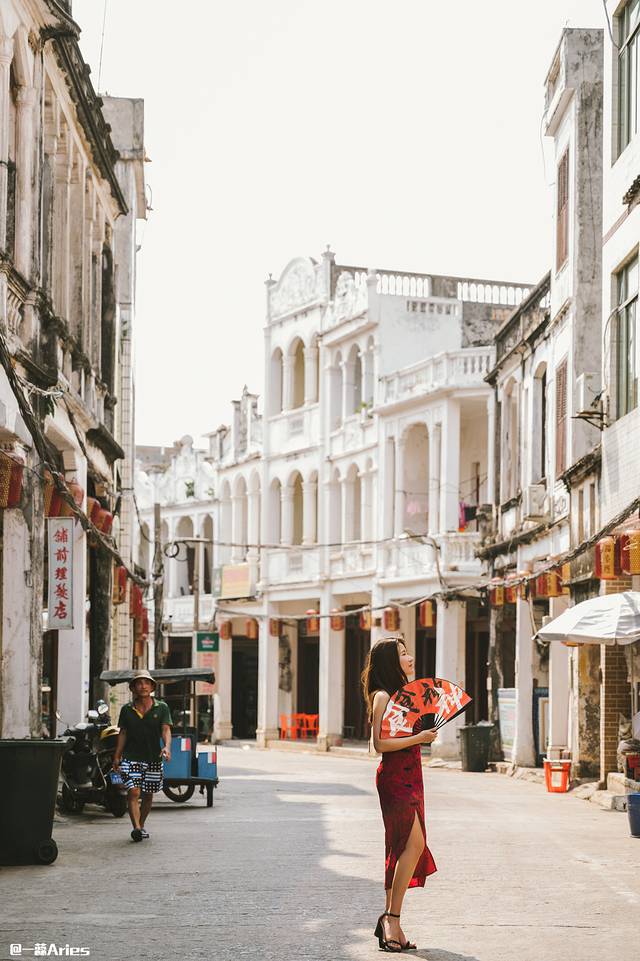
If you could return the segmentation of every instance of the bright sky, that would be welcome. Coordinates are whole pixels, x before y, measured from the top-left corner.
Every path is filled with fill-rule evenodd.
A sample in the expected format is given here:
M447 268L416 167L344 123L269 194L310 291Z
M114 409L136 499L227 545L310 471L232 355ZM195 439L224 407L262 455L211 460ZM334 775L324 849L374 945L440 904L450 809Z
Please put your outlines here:
M196 437L230 419L230 400L239 397L244 384L260 393L263 382L264 281L270 271L276 278L292 256L319 256L329 242L341 263L534 282L548 269L552 234L549 188L553 170L544 166L541 134L544 80L563 26L606 27L602 0L536 0L535 4L501 0L439 0L180 0L107 0L100 90L112 95L143 97L153 212L143 229L139 271L136 342L137 443L168 444L187 433ZM81 45L97 87L105 0L73 0L73 15L83 29Z

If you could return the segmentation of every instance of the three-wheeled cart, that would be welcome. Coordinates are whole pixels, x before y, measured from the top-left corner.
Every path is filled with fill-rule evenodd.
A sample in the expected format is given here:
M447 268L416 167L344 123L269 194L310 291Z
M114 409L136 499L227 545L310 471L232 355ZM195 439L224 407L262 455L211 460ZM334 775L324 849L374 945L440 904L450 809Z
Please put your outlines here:
M213 747L197 753L197 728L186 725L187 713L187 701L193 698L187 694L186 683L183 687L183 697L182 724L178 729L172 728L171 762L163 762L163 791L171 800L179 803L189 800L194 794L196 787L200 787L200 794L206 793L207 808L213 805L213 791L219 782L217 771L217 749ZM196 668L179 668L174 669L157 669L149 671L158 686L185 681L194 686L196 682L215 683L215 675L211 670ZM129 683L137 673L131 669L120 671L103 671L99 679L113 686L120 683Z

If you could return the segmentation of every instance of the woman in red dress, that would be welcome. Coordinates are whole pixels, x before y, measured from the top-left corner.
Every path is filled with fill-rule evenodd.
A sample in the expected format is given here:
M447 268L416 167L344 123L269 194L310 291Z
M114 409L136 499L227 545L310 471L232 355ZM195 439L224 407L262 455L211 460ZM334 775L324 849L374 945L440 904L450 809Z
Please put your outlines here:
M401 909L407 887L424 887L426 877L436 871L435 862L427 846L424 812L424 793L420 745L433 742L437 735L435 731L422 731L412 736L384 739L380 738L382 718L390 697L413 677L414 663L402 640L397 638L386 638L376 643L368 654L362 678L363 690L372 727L373 749L382 756L377 772L376 781L385 829L385 879L386 909L379 919L375 931L381 949L396 952L417 947L405 937L400 924Z

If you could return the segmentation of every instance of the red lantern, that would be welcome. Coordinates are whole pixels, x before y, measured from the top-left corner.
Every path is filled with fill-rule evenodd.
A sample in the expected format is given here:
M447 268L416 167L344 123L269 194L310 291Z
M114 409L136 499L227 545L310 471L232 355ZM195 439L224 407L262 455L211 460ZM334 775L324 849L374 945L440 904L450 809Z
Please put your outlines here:
M490 581L489 588L489 602L492 607L500 607L504 606L505 598L504 581L500 578L494 578Z
M617 537L610 535L595 543L595 576L602 580L612 580L619 576L621 572L619 543Z
M117 564L114 569L112 600L115 605L122 604L125 600L126 596L127 578L127 573L125 567Z
M343 631L345 627L344 613L342 609L335 608L330 611L330 626L332 631Z
M247 618L245 626L245 635L248 639L253 640L257 640L259 635L259 628L258 621L254 618Z
M275 638L279 638L281 633L281 623L280 619L274 618L269 618L269 633L270 637Z
M418 611L419 619L419 624L421 628L431 628L435 626L435 604L430 600L426 600L420 603Z
M10 454L0 451L0 495L0 508L5 509L18 507L21 499L24 470L24 459L18 454Z
M561 589L563 595L569 595L570 593L571 567L570 562L565 562L561 568Z
M372 627L372 613L370 609L367 609L360 612L359 619L359 624L361 630L370 631Z
M514 573L507 576L504 586L504 602L507 604L515 604L519 596L522 596L522 589L523 585L520 581L520 575Z
M561 596L562 592L561 574L559 568L553 568L549 571L547 571L547 584L548 596L551 598L555 598Z
M143 593L141 588L132 580L130 586L129 616L133 618L139 618L142 616L143 606Z
M400 624L400 614L398 608L393 607L389 607L384 610L383 620L384 630L394 632L399 630Z
M545 599L549 597L549 580L547 572L542 572L534 576L534 598Z
M631 530L620 535L620 564L622 572L625 574L634 576L640 574L640 530Z
M75 480L67 483L68 490L73 500L77 507L81 507L84 497L84 490ZM61 497L60 502L59 516L66 517L70 517L75 516L69 504Z
M307 633L311 635L320 633L320 620L318 611L314 609L310 609L305 612L306 614Z
M100 508L94 525L104 534L109 535L111 531L113 523L113 515L107 510Z
M219 628L219 638L222 640L231 640L232 636L232 622L229 620L225 620L220 623Z
M97 521L99 516L99 512L102 510L100 502L95 498L91 497L87 497L86 508L86 512L89 519L96 527L97 525Z
M45 471L44 478L44 512L46 517L59 517L62 505L62 499L55 485L52 475L47 471Z
M144 606L142 614L142 635L145 640L149 637L149 618L148 609Z

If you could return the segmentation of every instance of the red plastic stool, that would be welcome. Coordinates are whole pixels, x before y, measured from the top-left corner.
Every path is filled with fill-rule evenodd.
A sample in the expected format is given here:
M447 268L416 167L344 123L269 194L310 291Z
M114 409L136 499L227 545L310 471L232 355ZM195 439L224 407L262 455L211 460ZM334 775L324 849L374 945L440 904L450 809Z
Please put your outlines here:
M547 791L551 793L566 793L569 789L571 766L571 760L550 760L545 757L544 764L545 780Z

